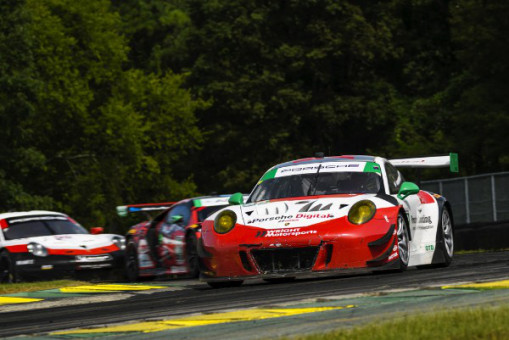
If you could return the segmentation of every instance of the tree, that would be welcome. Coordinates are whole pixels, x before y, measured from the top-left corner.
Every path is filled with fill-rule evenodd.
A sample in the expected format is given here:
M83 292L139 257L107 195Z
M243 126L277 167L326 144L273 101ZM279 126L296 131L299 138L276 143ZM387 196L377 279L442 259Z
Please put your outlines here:
M2 68L2 81L11 85L12 91L1 93L7 98L0 114L9 128L2 155L15 156L7 159L5 182L4 201L13 209L38 209L43 208L61 210L74 216L87 225L111 225L115 231L115 206L130 201L179 199L196 193L191 173L175 173L174 168L185 169L185 156L201 144L201 133L197 128L193 111L205 105L202 101L193 99L187 90L180 88L186 76L167 71L158 75L127 67L129 49L120 29L120 16L113 11L108 0L80 2L68 0L28 0L24 3L6 4L10 14L2 24L17 28L0 37L0 44L8 45L11 59Z

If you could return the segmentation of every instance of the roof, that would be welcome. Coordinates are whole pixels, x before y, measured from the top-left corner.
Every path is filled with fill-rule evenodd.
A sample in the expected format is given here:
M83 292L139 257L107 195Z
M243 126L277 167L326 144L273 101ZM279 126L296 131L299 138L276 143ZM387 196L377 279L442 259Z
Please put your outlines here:
M329 162L350 162L354 161L367 162L375 162L375 156L361 155L341 155L343 156L318 157L314 157L299 159L275 165L272 169L290 166L298 164L309 164Z
M64 214L58 212L39 210L34 210L30 211L13 212L1 213L0 215L0 219L12 218L14 217L31 216L47 215L64 216L68 216Z

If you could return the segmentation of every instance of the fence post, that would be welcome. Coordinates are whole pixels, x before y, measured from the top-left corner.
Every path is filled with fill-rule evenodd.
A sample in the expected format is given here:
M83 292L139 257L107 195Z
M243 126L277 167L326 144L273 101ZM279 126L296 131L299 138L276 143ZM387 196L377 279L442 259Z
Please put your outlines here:
M493 214L493 218L494 222L497 222L497 214L496 199L496 195L495 176L493 175L491 175L491 188L492 200Z
M469 224L470 222L470 215L469 200L469 196L468 179L466 178L464 178L465 194L465 203L466 219L466 223Z

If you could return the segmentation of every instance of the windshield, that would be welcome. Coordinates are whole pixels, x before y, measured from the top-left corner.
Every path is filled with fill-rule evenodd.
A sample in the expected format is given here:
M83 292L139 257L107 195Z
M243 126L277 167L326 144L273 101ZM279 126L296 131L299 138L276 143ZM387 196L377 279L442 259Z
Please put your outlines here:
M42 216L34 217L25 217L8 220L8 228L3 229L5 239L9 240L32 237L57 235L68 234L88 234L88 231L81 226L62 216Z
M211 215L215 212L229 205L219 205L217 206L211 206L205 207L199 210L198 213L198 220L199 222L203 222L207 217Z
M256 186L248 202L254 202L273 199L297 197L320 195L349 194L375 194L381 191L382 187L381 176L374 172L318 172L289 176L277 177L265 180Z

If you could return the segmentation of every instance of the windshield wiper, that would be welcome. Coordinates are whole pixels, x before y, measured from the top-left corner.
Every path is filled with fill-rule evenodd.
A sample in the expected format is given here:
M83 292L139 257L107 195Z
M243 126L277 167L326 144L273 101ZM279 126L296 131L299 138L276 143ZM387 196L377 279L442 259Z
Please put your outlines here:
M307 194L307 196L313 196L316 192L316 185L318 180L319 174L319 172L321 168L322 164L320 163L314 178L313 183L309 188ZM313 189L313 194L311 194L311 190Z

